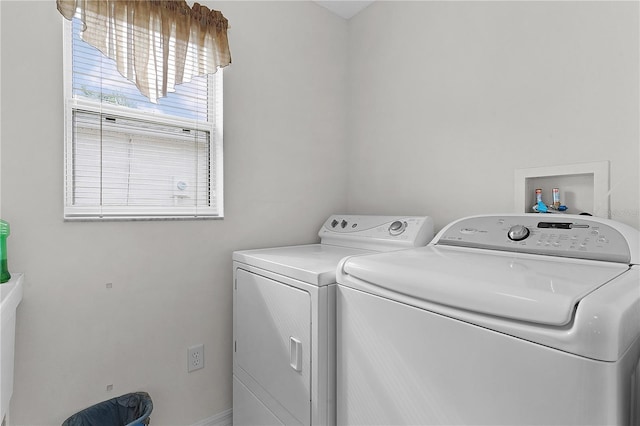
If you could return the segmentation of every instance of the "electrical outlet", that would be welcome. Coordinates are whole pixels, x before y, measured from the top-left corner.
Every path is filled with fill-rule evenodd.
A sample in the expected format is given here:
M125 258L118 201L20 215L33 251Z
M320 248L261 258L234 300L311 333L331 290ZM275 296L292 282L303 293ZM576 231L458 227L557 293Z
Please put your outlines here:
M188 362L187 369L188 373L199 369L204 368L204 348L203 344L199 344L187 348L188 356L187 362Z

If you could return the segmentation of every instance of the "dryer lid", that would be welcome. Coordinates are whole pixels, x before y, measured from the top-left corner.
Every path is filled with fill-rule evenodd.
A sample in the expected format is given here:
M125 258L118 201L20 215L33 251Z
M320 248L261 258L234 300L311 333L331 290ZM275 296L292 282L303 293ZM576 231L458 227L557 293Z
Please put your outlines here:
M325 286L336 282L336 267L342 258L353 255L373 253L375 252L360 249L319 244L280 247L237 251L233 252L233 260L270 271L300 281L318 286Z
M338 277L338 283L347 285L350 279L361 280L371 285L368 289L376 294L376 288L384 290L385 296L392 292L458 309L510 319L554 326L562 326L571 322L576 305L584 297L599 287L628 270L628 265L594 261L502 252L468 248L428 246L420 248L396 252L352 257L346 260Z

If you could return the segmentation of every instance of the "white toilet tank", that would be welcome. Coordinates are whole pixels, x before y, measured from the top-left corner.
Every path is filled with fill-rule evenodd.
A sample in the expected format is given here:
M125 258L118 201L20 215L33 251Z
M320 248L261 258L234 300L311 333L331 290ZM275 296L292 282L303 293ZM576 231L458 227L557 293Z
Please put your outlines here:
M16 310L23 297L23 274L13 274L13 277L7 282L0 285L0 395L0 424L4 420L8 409L13 390L14 368L15 337L16 317Z

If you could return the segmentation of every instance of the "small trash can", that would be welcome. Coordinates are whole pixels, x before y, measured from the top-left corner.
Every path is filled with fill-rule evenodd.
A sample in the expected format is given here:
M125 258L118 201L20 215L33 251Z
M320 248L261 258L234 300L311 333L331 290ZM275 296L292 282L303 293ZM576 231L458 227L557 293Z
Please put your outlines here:
M148 393L144 392L136 392L127 394L98 403L83 410L73 415L63 422L62 426L140 426L149 424L149 418L153 408L153 403Z

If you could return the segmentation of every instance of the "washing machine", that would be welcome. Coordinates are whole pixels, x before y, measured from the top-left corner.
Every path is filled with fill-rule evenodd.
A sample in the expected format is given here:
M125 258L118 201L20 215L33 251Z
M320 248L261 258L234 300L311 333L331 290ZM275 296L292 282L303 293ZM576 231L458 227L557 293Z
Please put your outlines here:
M639 423L640 375L640 280L638 231L626 225L595 217L555 214L479 215L448 224L427 246L398 252L351 256L340 261L337 273L337 424L344 425L624 425Z
M335 310L336 268L340 260L348 255L365 254L424 246L433 238L433 220L429 217L410 217L334 215L327 219L319 231L320 243L316 244L238 251L233 253L234 292L233 296L233 425L320 425L335 424Z

